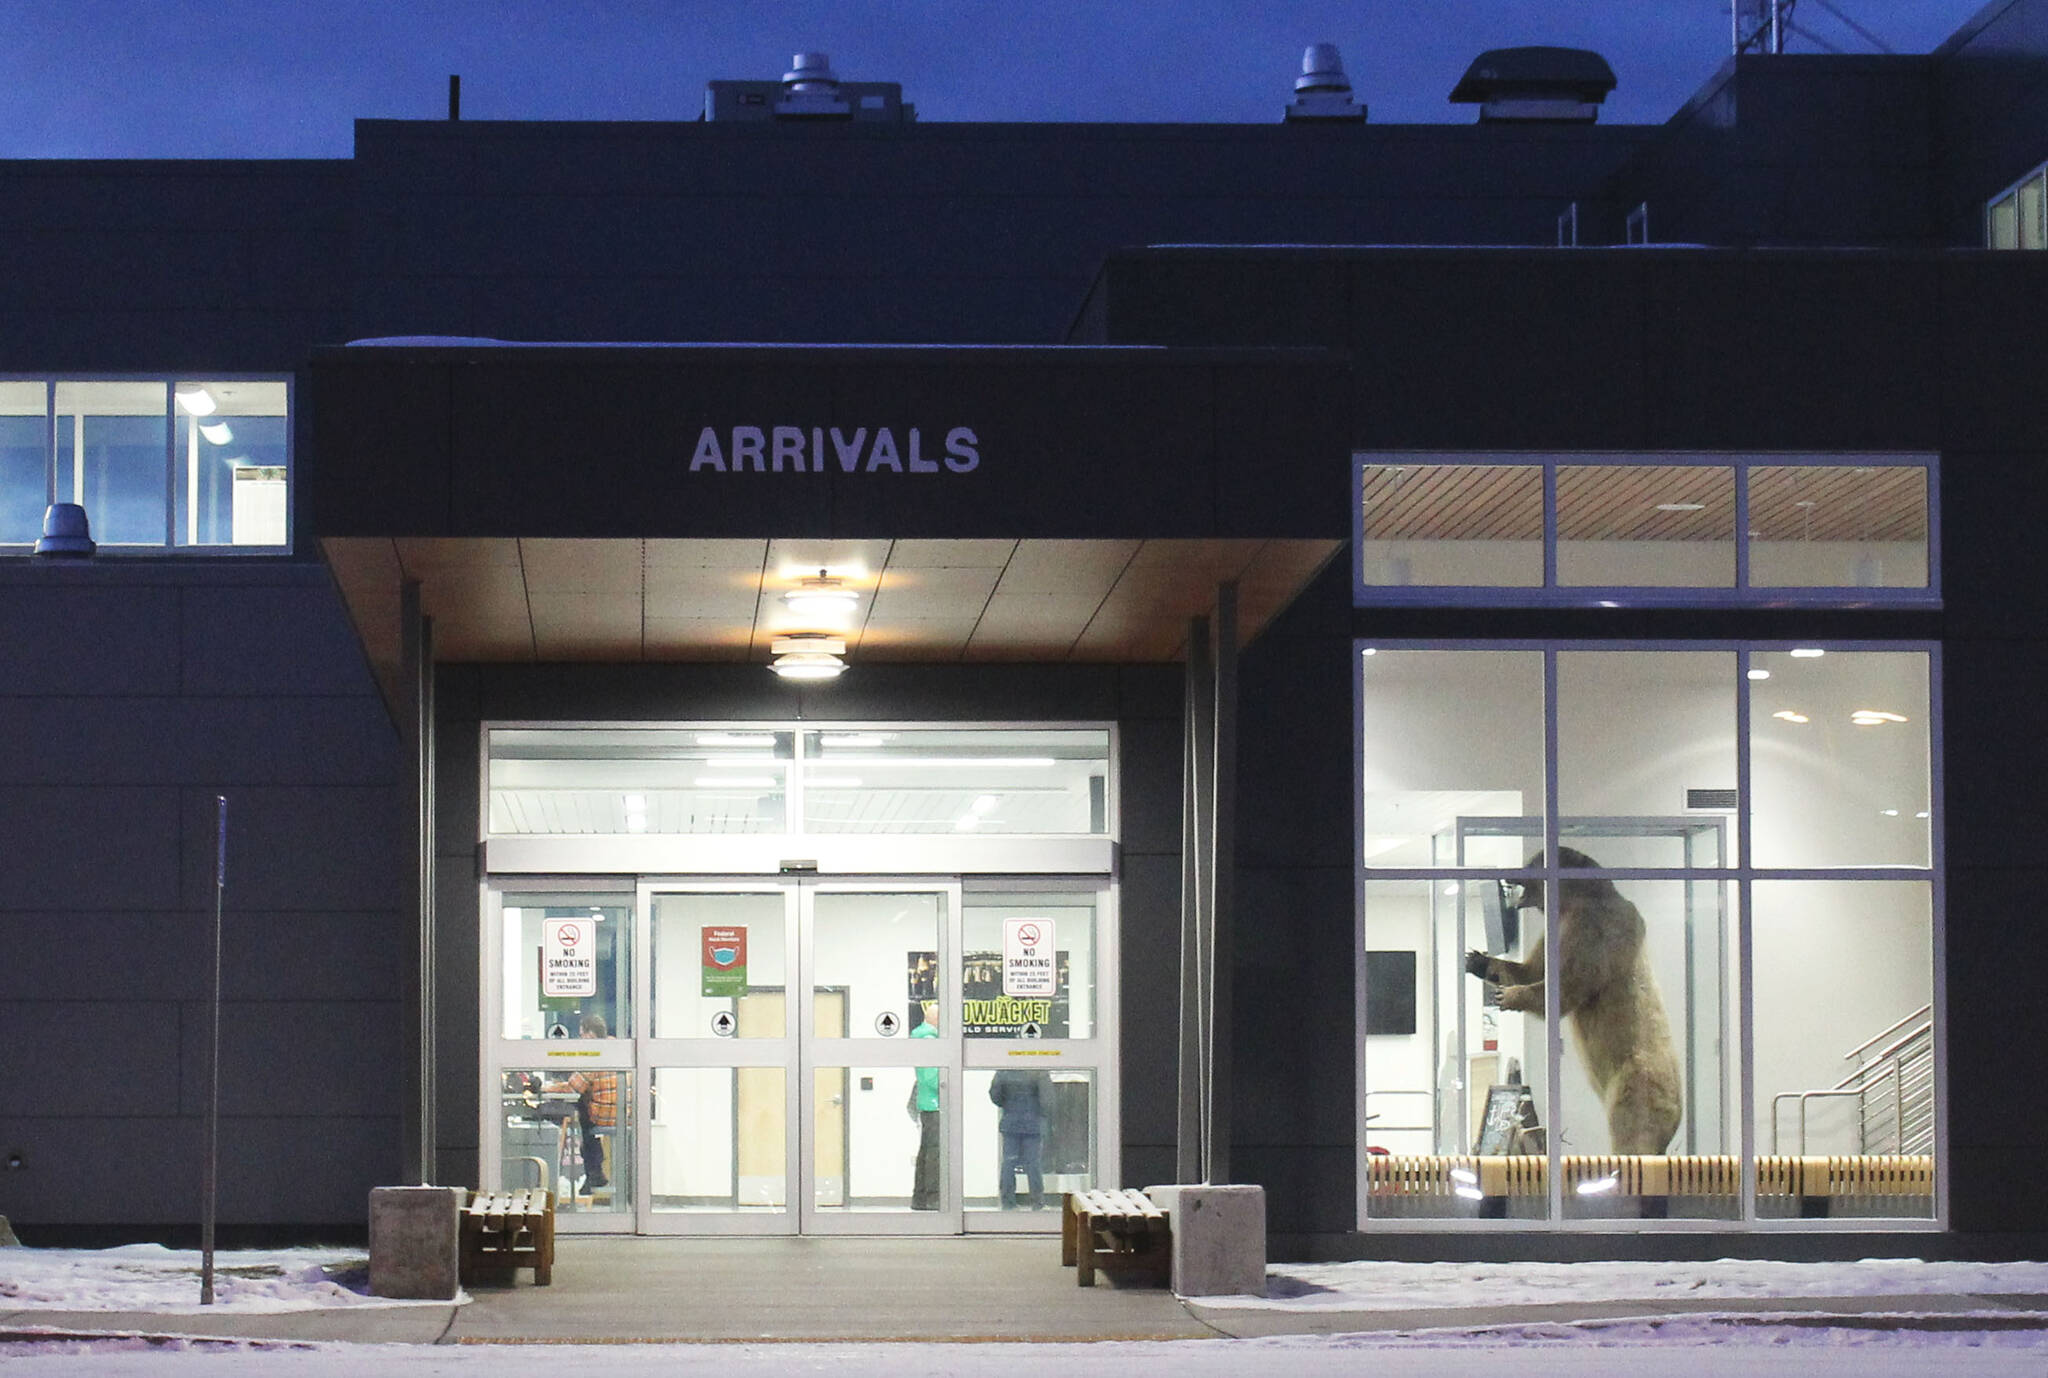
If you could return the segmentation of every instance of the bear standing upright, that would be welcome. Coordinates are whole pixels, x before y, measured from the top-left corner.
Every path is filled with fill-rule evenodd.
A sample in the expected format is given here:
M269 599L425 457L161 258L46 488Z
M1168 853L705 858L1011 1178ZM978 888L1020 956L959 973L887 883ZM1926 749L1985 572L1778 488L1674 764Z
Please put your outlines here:
M1681 1076L1663 1003L1649 964L1643 916L1608 879L1560 880L1557 974L1561 1015L1567 1022L1588 1075L1606 1110L1613 1153L1658 1154L1666 1151L1681 1119ZM1546 956L1541 936L1522 963L1473 951L1466 958L1468 972L1500 987L1500 1007L1540 1015L1545 1011ZM1595 869L1598 863L1582 852L1560 847L1559 865L1571 869ZM1543 908L1542 882L1529 883L1522 907ZM1532 868L1543 864L1540 852L1527 863Z

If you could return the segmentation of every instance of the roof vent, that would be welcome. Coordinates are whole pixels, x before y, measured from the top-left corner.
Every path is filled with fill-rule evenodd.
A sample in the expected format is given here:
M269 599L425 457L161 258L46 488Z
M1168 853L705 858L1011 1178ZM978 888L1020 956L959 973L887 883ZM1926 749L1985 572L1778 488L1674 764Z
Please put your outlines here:
M1454 103L1479 103L1481 122L1561 122L1590 123L1597 119L1598 107L1617 84L1611 67L1601 55L1588 50L1541 46L1489 50L1476 57L1448 98Z
M832 69L827 53L796 53L781 81L711 81L707 87L703 118L716 122L755 121L841 121L907 123L915 120L915 107L903 102L900 84L841 82Z
M1306 49L1302 61L1302 73L1295 81L1295 98L1285 109L1285 120L1365 120L1368 108L1353 101L1351 85L1345 73L1337 45L1317 42Z

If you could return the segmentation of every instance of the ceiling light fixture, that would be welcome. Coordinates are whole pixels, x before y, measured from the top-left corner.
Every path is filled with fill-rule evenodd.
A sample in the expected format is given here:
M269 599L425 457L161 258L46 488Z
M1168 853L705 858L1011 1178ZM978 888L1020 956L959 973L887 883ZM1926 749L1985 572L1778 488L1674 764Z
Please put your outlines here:
M1794 658L1822 658L1825 654L1825 650L1820 648L1803 647L1791 649L1788 654Z
M1797 724L1803 724L1810 721L1809 716L1790 710L1781 710L1771 714L1774 718Z
M819 681L835 679L846 669L844 661L845 643L843 638L819 634L797 634L775 637L770 646L776 658L770 669L784 679Z
M1747 678L1752 681L1768 680L1771 676L1771 672L1765 669L1753 668L1747 671Z
M202 417L213 414L217 409L217 404L205 388L194 385L175 390L175 397L179 406L191 416Z
M1854 725L1863 726L1871 726L1886 723L1902 723L1908 721L1904 716L1881 710L1859 709L1852 711L1851 720Z
M791 612L805 617L836 617L850 615L858 605L858 593L846 585L843 579L821 568L816 576L802 578L798 587L783 593L782 600Z

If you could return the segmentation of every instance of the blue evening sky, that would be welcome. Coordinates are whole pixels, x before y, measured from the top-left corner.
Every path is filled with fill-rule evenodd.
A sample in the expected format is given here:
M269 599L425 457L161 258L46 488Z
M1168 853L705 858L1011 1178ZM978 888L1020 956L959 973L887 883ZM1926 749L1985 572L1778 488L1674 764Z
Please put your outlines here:
M795 50L825 50L842 80L898 81L924 121L1276 121L1308 42L1335 41L1375 122L1470 121L1473 113L1444 99L1470 59L1485 48L1543 43L1596 49L1609 59L1620 81L1603 119L1645 123L1666 119L1728 56L1727 0L1158 0L303 0L0 0L0 157L337 157L349 154L354 118L443 118L448 74L462 74L464 117L478 119L694 119L709 78L779 78ZM1983 0L1798 0L1793 51L1878 51L1836 15L1845 14L1899 52L1928 52L1980 9Z

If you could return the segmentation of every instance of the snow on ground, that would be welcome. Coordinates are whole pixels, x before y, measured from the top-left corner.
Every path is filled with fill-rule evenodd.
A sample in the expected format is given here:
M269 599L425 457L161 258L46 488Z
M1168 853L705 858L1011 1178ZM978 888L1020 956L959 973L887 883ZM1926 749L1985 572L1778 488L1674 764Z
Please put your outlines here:
M366 1305L421 1305L416 1302L397 1302L367 1296L367 1257L364 1251L314 1248L216 1251L214 1307L200 1307L202 1256L197 1250L172 1250L152 1243L98 1250L15 1248L0 1249L0 1313L29 1310L187 1312L225 1310L241 1313L287 1311Z
M1985 1263L1929 1262L1913 1259L1869 1259L1851 1262L1780 1262L1726 1259L1711 1262L1435 1263L1364 1262L1269 1265L1267 1298L1203 1298L1202 1306L1286 1310L1406 1310L1435 1307L1474 1307L1623 1300L1878 1296L2048 1294L2048 1262Z
M130 1340L59 1353L63 1342L0 1346L0 1360L11 1374L104 1378L189 1378L193 1375L244 1374L262 1378L362 1378L366 1374L424 1378L775 1378L790 1374L856 1378L1119 1378L1150 1372L1178 1378L1461 1378L1483 1373L1511 1373L1517 1378L1632 1378L1654 1364L1697 1378L1923 1378L1937 1363L1944 1378L2041 1378L2048 1356L2039 1334L1844 1331L1795 1327L1716 1327L1697 1320L1632 1337L1557 1335L1550 1328L1485 1336L1346 1337L1076 1344L554 1345L227 1347L186 1342L152 1347Z

